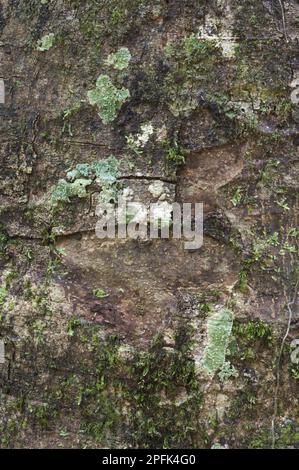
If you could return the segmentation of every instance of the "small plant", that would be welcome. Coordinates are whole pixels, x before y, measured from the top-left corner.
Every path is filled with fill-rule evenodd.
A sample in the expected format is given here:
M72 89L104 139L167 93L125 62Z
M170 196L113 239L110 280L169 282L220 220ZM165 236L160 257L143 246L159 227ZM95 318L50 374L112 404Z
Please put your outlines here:
M293 367L291 370L292 376L295 380L299 380L299 368L297 367Z
M89 100L89 102L92 106L96 106L98 109L98 113L104 124L107 124L115 119L119 110L124 102L130 97L130 93L128 89L124 88L119 89L114 86L109 76L105 75L100 75L96 82L96 87L92 90L88 91L87 95Z
M126 136L127 146L130 150L138 156L140 156L143 154L143 150L140 147L138 143L134 138L135 137L131 134L128 136Z
M251 360L255 358L257 351L257 346L258 344L266 346L270 346L273 341L273 334L271 326L265 322L261 320L256 320L254 321L248 321L245 323L234 323L232 332L233 338L233 342L236 341L236 349L232 354L237 354L238 358L242 360Z
M238 287L242 293L246 293L248 288L248 273L245 267L240 271L239 276Z
M37 50L43 52L47 51L53 47L55 41L55 37L54 33L49 33L49 34L42 37L38 43L37 48Z
M67 332L68 336L73 337L77 328L81 325L80 320L77 318L72 318L68 323L67 328Z
M127 68L131 59L131 55L129 49L124 47L122 47L115 53L110 54L107 59L106 62L107 65L112 66L116 69L118 70L122 70Z
M278 206L282 208L283 210L288 211L290 210L290 208L287 203L287 201L285 197L284 197L279 201L277 201Z
M172 143L168 140L166 140L165 142L164 140L165 152L165 157L166 161L172 164L176 165L180 165L185 163L185 158L187 154L187 151L182 149L176 140L175 139Z
M62 130L62 134L67 133L72 137L73 135L71 123L70 124L70 119L81 109L82 103L83 102L79 102L63 110L62 114L63 124Z
M0 306L3 305L6 300L7 296L8 296L8 292L7 291L4 287L0 287Z
M42 320L36 319L32 324L33 337L37 344L43 344L45 341L44 335L45 335L46 324Z
M232 203L234 207L238 206L240 203L242 199L242 188L238 187L235 192L231 200Z
M48 403L43 403L39 405L29 405L29 411L34 417L38 424L43 428L47 428L51 414L52 414Z
M93 294L96 298L101 299L108 297L109 295L104 289L98 288L93 290Z

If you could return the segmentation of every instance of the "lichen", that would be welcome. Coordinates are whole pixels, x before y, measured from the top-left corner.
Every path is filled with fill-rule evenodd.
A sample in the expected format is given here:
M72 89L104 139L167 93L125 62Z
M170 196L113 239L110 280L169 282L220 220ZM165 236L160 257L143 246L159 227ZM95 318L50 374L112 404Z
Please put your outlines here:
M49 33L49 34L42 37L38 43L37 48L37 50L43 52L47 51L53 47L55 41L55 37L54 33Z
M127 68L131 59L131 55L129 49L124 47L122 47L115 53L110 54L106 60L106 64L118 70L123 70Z
M63 179L59 180L57 185L52 194L52 203L57 204L55 203L62 202L70 202L70 198L76 196L80 198L83 198L87 196L86 188L92 183L93 180L80 178L71 183Z
M94 172L97 179L103 184L103 183L108 184L112 184L116 182L118 171L118 163L117 159L113 156L111 155L106 159L99 161L96 162L92 164L92 169Z
M97 288L92 291L93 294L96 298L101 299L108 297L109 295L104 289L100 288Z
M152 195L153 197L158 198L165 192L167 191L167 188L164 182L159 180L155 181L149 185L148 190Z
M96 82L96 87L92 90L88 91L87 95L90 105L98 107L98 113L104 124L111 122L117 117L117 114L120 109L122 105L130 96L129 90L123 87L120 89L115 86L108 75L100 75Z
M98 203L108 203L112 201L116 201L118 194L118 188L116 184L117 180L118 170L118 162L116 158L112 155L105 159L94 162L91 164L78 164L75 169L67 173L67 178L74 178L85 177L91 178L101 187L101 191L97 198Z
M103 160L97 161L90 164L86 163L81 164L77 164L74 170L68 171L66 176L68 180L73 181L79 178L90 178L92 177L98 179L102 183L107 183L111 184L115 182L117 177L118 171L118 162L116 158L112 155Z
M233 325L233 314L231 310L224 308L210 317L207 324L208 342L204 352L202 363L203 368L210 374L214 374L217 370L222 368L225 362L225 358Z
M101 187L101 191L99 200L102 202L108 202L112 199L115 200L117 193L117 188L114 186L117 180L118 168L118 162L114 156L110 155L109 157L103 160L97 161L90 164L86 163L76 165L74 169L70 169L66 174L66 179L62 179L60 180L52 193L52 203L56 204L59 202L70 202L70 198L76 196L82 198L87 197L87 192L86 188L94 182Z
M228 361L225 361L222 366L220 371L218 374L219 379L223 382L224 382L232 378L237 378L239 374L235 367Z
M141 124L140 130L141 128L141 132L134 136L131 134L128 136L126 136L127 144L129 149L130 149L139 156L143 154L143 149L148 142L150 138L153 134L154 133L154 129L151 123L146 123L142 125Z

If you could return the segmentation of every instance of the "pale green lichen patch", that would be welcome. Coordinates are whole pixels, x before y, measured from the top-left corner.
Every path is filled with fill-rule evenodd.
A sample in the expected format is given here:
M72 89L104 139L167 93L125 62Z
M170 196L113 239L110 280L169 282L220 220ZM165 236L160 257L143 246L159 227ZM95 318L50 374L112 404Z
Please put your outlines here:
M96 178L97 179L103 184L111 184L115 183L118 173L118 163L117 159L113 156L111 156L107 158L107 159L96 162L92 165L92 168L95 174Z
M222 310L212 315L208 321L207 326L208 342L204 352L202 363L203 368L210 374L214 374L218 370L222 368L225 363L225 358L233 325L233 313L228 309L222 309Z
M148 190L152 195L153 197L158 198L166 191L166 187L165 182L157 180L159 181L154 181L153 183L149 185Z
M116 158L111 154L109 157L103 160L97 161L90 164L85 163L83 164L77 164L74 170L68 171L66 176L68 180L72 181L78 178L90 178L92 177L98 179L102 183L107 183L111 184L115 182L117 177L118 171L118 162Z
M52 194L52 201L54 204L58 202L70 202L70 198L76 196L82 198L87 197L87 192L86 187L92 183L92 180L86 179L78 179L71 183L61 178L58 183Z
M76 165L74 169L68 171L65 179L60 180L52 193L52 203L65 202L70 202L70 198L76 196L82 198L87 197L87 190L86 188L94 182L98 184L101 188L100 196L102 201L108 201L116 198L117 189L115 185L117 180L118 168L118 160L112 155L103 160L94 162L90 164L86 163Z
M53 47L55 41L55 37L54 33L49 33L49 34L42 37L38 43L37 48L37 50L43 52L47 51Z
M109 295L105 290L100 288L97 288L92 291L92 292L95 297L99 299L102 299L108 297Z
M219 379L223 382L233 378L237 378L239 374L235 367L228 361L225 361L222 366L220 371L218 374Z
M128 136L126 136L127 144L128 148L138 155L142 155L143 151L143 149L146 145L153 134L154 133L154 129L151 123L146 123L142 125L141 124L140 130L141 128L141 132L134 136L131 134Z
M123 70L127 68L131 59L131 56L130 52L128 48L122 47L116 52L109 55L106 61L106 64L118 70Z
M115 86L108 75L100 75L96 82L96 87L92 90L88 91L87 95L90 105L98 107L98 113L104 124L107 124L115 119L122 105L130 96L129 90L124 87L120 89Z

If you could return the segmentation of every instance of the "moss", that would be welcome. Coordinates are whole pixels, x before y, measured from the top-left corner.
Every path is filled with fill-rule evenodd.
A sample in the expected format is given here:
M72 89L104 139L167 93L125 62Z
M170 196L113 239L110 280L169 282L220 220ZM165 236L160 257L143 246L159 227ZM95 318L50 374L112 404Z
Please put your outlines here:
M252 110L256 118L263 119L267 117L275 118L281 125L291 121L292 111L292 106L289 89L286 85L287 81L287 77L291 75L291 71L283 59L284 56L276 46L276 42L271 40L262 43L258 41L241 41L236 50L236 71L234 79L231 83L229 91L233 100L239 102L255 103L254 110L251 104Z
M135 35L138 30L147 19L147 14L146 6L151 4L151 0L110 0L108 3L101 0L89 0L83 3L81 0L67 0L76 11L76 15L79 20L80 29L86 40L99 41L105 37L109 37L110 41L115 44L119 44L121 40L131 32ZM101 15L98 14L101 10Z
M19 433L20 431L20 423L18 419L16 418L10 418L6 420L5 425L0 425L0 442L2 447L9 447L11 446L13 441Z
M190 332L183 328L181 334L176 338L177 344L176 349L171 351L164 350L161 338L157 337L149 351L137 355L132 362L132 372L135 383L135 389L131 399L134 398L131 419L131 429L134 445L139 447L154 448L192 447L193 438L198 435L197 421L202 397L198 381L194 362L191 358ZM184 390L185 394L178 398L178 390Z
M246 269L244 268L243 270L242 268L239 274L239 278L238 282L237 287L240 291L240 292L245 293L248 291L248 273Z
M233 329L233 333L236 337L240 338L246 342L250 342L255 341L262 338L270 342L272 338L273 333L272 331L272 327L268 324L261 320L257 320L255 321L249 321L245 323L234 323Z
M299 444L299 423L292 420L293 419L289 420L289 424L285 424L279 427L278 434L276 442L276 448L285 448L289 447L293 448L294 446L297 448Z
M279 257L283 258L289 253L296 253L297 251L292 234L292 230L288 233L284 233L283 229L271 233L264 230L259 229L255 231L251 230L246 232L246 253L243 258L242 265L239 275L238 287L243 293L247 292L248 283L249 279L253 279L253 274L259 274L260 276L269 277L277 282L283 282L284 273L281 266L279 266ZM244 248L244 241L242 245L235 239L231 238L231 243L240 256ZM286 200L274 201L284 206L284 211L288 211Z
M227 309L223 309L219 312L215 313L209 318L207 326L208 342L204 352L202 363L203 368L210 374L212 374L219 369L221 369L225 362L225 358L233 325L233 313Z
M257 320L255 321L249 321L245 323L235 322L233 326L232 335L233 342L231 343L230 348L232 355L242 361L249 361L255 359L256 355L264 348L273 347L274 342L272 326L261 320ZM233 344L234 340L236 343Z
M271 33L275 25L273 19L274 15L269 13L269 9L261 2L254 0L249 0L245 2L240 3L234 0L232 6L235 12L234 35L244 38L249 36L250 37L254 36L259 37L261 31L266 31L269 26Z
M7 246L9 239L9 238L5 229L3 225L0 224L0 262L1 260L1 259L5 259L6 256Z
M114 86L109 76L105 75L100 75L97 80L95 89L89 91L87 94L90 104L97 107L98 113L104 124L107 124L115 119L123 103L130 97L130 93L128 89L124 88L119 89Z
M219 300L221 296L221 292L215 289L210 289L212 290L206 290L198 295L198 307L200 312L205 316L208 314L213 312L213 307L215 303Z
M28 410L32 415L32 416L36 426L37 424L41 429L45 429L49 427L50 419L53 419L53 410L48 403L43 403L41 404L31 404L28 406Z
M183 42L183 46L187 59L191 61L200 58L204 58L211 54L214 54L218 50L218 46L216 41L212 41L200 40L202 39L193 33L185 38L184 38Z
M233 118L237 115L230 116L233 110L231 106L221 106L210 98L214 96L223 95L227 91L227 87L223 80L221 69L221 63L223 67L223 60L221 50L214 41L206 41L201 39L194 33L184 38L179 42L169 43L164 50L164 59L168 68L168 72L163 78L162 99L168 106L172 114L176 117L187 117L195 113L197 109L204 109L205 113L210 112L215 121L215 133L219 134L219 124L225 125L226 133L235 133L235 121Z
M299 443L299 423L292 419L288 419L289 423L278 426L276 430L276 437L275 448L278 449L293 448L297 448ZM249 443L249 448L263 449L272 447L271 437L270 436L269 429L265 428L256 432L254 437Z
M169 164L176 166L177 166L181 165L185 163L185 158L188 153L188 152L181 147L178 143L176 139L175 138L172 142L169 140L164 141L163 144L165 148L165 161Z
M112 445L118 443L120 435L129 437L125 445L149 448L176 447L182 446L192 447L194 438L199 434L197 423L202 396L192 355L192 332L182 326L177 336L175 349L169 350L160 335L154 338L148 349L143 351L136 351L132 348L122 348L123 344L116 336L107 337L104 341L100 339L101 333L101 326L81 324L74 318L75 324L71 326L70 340L73 346L67 354L78 354L78 363L76 369L76 377L68 375L53 394L60 397L60 406L76 409L80 412L83 435L102 445ZM129 351L129 355L124 355L123 351ZM85 354L81 355L83 346Z
M228 412L228 415L232 423L238 423L240 419L240 410L242 410L245 416L246 412L246 418L255 419L256 421L258 414L257 416L259 410L257 404L257 391L256 387L251 384L246 384L245 390L237 391L237 396L233 400L231 404L230 408ZM268 432L268 438L269 436L269 430Z
M122 47L115 53L110 54L107 59L106 61L106 65L111 66L117 70L123 70L127 68L131 59L131 55L129 49L124 47Z

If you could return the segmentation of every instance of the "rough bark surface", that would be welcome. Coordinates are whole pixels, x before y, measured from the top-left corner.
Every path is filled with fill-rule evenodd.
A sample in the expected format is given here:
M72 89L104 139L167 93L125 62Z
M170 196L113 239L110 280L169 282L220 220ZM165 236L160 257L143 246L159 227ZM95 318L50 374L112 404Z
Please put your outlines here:
M299 447L298 396L299 368L293 339L299 338L298 285L299 66L298 53L298 1L267 0L0 0L0 337L5 347L5 360L0 366L0 447L72 447L231 448ZM95 236L96 206L101 197L110 199L124 192L139 201L200 202L204 204L204 245L198 250L186 251L183 240L100 240ZM111 86L100 90L101 75ZM104 177L101 162L108 165ZM102 183L107 175L112 183ZM99 168L96 178L91 169Z

